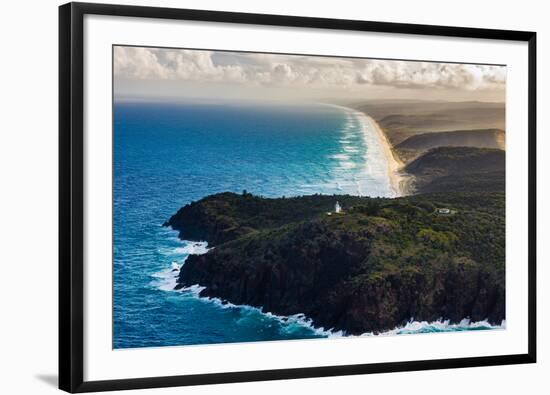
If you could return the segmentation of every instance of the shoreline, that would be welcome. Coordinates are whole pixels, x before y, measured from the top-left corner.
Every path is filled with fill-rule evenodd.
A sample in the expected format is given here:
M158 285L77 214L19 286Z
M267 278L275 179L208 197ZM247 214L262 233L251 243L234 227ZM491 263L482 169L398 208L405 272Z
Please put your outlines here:
M403 171L405 164L396 154L386 134L374 119L368 114L364 112L356 110L353 110L361 115L361 122L369 122L377 134L383 151L383 154L386 159L388 175L390 180L390 184L395 194L395 197L400 197L410 195L412 194L412 184L413 176Z
M222 309L232 308L244 311L253 311L259 314L279 321L283 327L294 324L310 330L313 334L322 338L340 339L366 337L380 337L400 335L411 335L441 333L447 333L476 330L499 330L506 329L506 321L504 320L500 323L491 324L487 319L476 321L465 318L459 321L452 321L448 319L440 319L432 321L410 319L405 323L390 329L377 332L369 331L358 334L348 334L342 330L335 331L333 328L327 329L321 326L317 326L312 318L302 313L286 315L278 314L263 310L263 308L246 304L236 304L215 296L201 296L201 290L208 288L199 284L182 287L177 286L178 274L174 274L174 267L181 268L190 255L201 255L208 252L207 243L180 239L185 246L200 244L205 248L195 252L190 252L179 264L173 261L169 268L154 274L157 278L162 279L165 283L154 284L157 288L166 292L178 292L187 293L196 299L206 303L212 304ZM275 341L288 339L274 339ZM207 343L211 344L224 344L222 343ZM301 339L289 339L292 340L303 340Z
M363 133L366 133L366 127L365 123L368 122L374 128L377 135L386 161L388 174L391 188L394 194L393 198L411 195L414 189L413 184L414 176L404 172L405 163L399 157L394 150L392 145L383 129L378 124L368 113L353 108L331 103L317 103L319 104L337 108L353 114L357 116L363 127Z
M365 114L371 121L378 133L383 143L385 149L385 153L388 159L388 163L391 182L393 183L394 187L399 194L399 196L404 196L411 195L413 191L412 183L414 176L405 172L404 170L405 164L398 156L393 147L386 134L377 122L369 114Z

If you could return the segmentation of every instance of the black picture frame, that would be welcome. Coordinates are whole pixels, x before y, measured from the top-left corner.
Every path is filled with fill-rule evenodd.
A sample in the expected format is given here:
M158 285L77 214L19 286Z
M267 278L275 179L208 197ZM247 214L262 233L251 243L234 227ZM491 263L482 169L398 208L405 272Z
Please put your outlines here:
M69 3L59 7L59 388L69 392L84 392L209 384L377 373L532 363L536 362L536 32L452 27L288 16L118 5L79 3ZM523 354L381 363L222 373L139 378L99 381L85 381L83 376L84 366L83 333L84 302L83 297L84 274L83 269L83 234L84 230L83 201L84 170L83 165L84 142L83 129L83 48L84 44L83 19L87 14L180 20L313 28L483 39L519 41L528 43L528 203L529 250L528 255L528 352Z

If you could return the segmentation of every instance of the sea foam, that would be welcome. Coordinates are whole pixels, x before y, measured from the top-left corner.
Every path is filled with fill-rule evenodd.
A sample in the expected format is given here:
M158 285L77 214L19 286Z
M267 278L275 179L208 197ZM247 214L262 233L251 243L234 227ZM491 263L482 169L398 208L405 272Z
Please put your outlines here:
M377 333L369 332L358 335L348 335L345 331L315 326L312 319L301 313L290 315L279 315L265 311L261 308L243 304L234 304L216 297L200 296L200 294L206 287L196 284L176 290L177 280L179 272L187 257L192 254L205 254L209 249L206 242L198 243L184 240L184 246L177 248L179 254L185 254L180 264L174 261L165 269L153 274L152 285L164 291L179 292L188 295L204 302L213 304L222 309L237 309L245 315L258 315L278 321L281 326L281 332L292 333L293 331L307 329L320 337L335 338L371 337L429 333L470 331L477 330L506 329L505 320L499 325L491 325L488 320L474 321L466 318L457 323L452 323L448 320L440 319L432 322L424 321L417 321L411 318L406 324L387 331Z
M171 261L170 266L152 274L153 279L150 284L153 287L166 291L173 291L177 284L177 280L181 267L185 262L186 258L190 255L199 255L207 252L212 248L208 248L208 243L206 242L183 241L183 246L174 248L166 248L158 251L177 260Z
M188 242L188 244L182 247L179 247L175 249L176 254L198 255L204 254L210 250L212 248L208 248L208 243L206 242Z

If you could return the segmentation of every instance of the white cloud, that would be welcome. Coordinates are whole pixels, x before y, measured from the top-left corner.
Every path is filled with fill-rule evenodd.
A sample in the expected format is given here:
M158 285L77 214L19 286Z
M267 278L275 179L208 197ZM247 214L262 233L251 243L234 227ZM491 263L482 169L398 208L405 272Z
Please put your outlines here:
M405 88L446 88L472 90L495 88L503 86L505 82L505 68L497 66L419 62L368 60L364 68L358 71L356 81L361 84L386 85Z
M295 87L346 88L363 89L367 86L388 86L398 88L417 88L477 90L490 89L502 89L505 82L505 68L496 66L365 59L355 59L309 56L219 52L200 50L163 49L130 47L115 47L114 56L114 72L116 77L131 80L165 80L222 82L252 85L266 85L278 87Z
M212 60L212 52L208 51L180 50L174 50L128 47L115 47L114 56L114 70L115 76L130 79L154 79L181 80L200 80L205 79L219 81L229 80L234 81L245 81L243 68L239 66L215 66Z

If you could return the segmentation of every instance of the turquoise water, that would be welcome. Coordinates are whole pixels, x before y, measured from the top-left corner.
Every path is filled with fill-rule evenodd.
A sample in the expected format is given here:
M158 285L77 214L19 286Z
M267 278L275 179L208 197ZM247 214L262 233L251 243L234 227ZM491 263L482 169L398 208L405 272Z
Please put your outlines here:
M247 306L223 305L217 301L197 297L198 289L174 291L175 275L189 253L205 252L205 245L183 242L175 237L177 233L160 225L185 204L217 192L246 190L254 194L272 197L301 195L317 193L392 196L386 166L375 133L365 125L364 116L344 108L322 105L280 106L200 104L117 103L114 107L114 227L113 348L183 345L312 338L330 336L329 332L311 326L305 316L276 317ZM444 323L403 328L403 333L444 330Z

